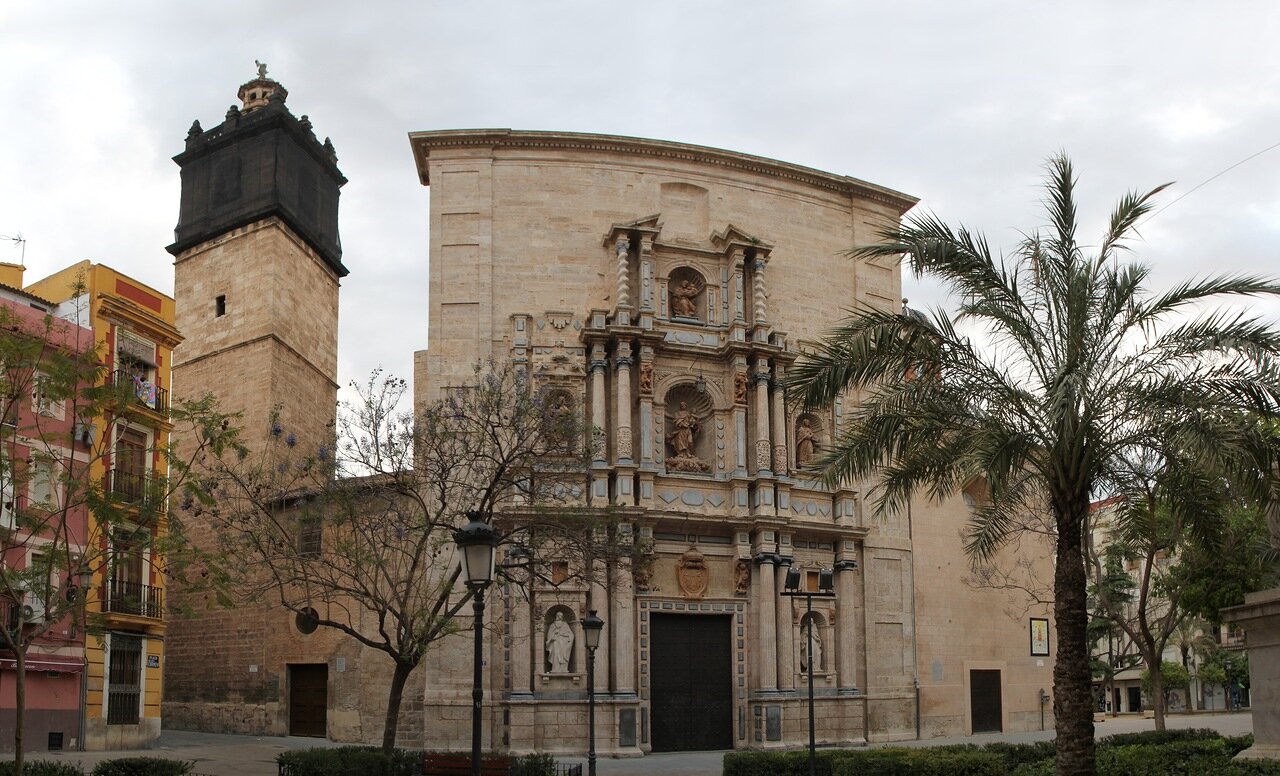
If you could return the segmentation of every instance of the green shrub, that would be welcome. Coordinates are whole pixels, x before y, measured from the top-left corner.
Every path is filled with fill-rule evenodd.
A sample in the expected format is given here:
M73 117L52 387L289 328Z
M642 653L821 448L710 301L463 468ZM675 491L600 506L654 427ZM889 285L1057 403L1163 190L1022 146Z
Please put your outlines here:
M1097 742L1098 747L1140 745L1158 745L1178 741L1217 739L1223 738L1222 734L1212 729L1201 728L1189 729L1168 729L1164 731L1147 731L1131 733L1118 734L1101 738Z
M556 776L556 761L553 756L542 754L532 754L515 758L509 776Z
M150 757L128 757L102 761L93 768L91 776L183 776L190 773L194 767L194 762Z
M726 753L723 762L723 776L808 776L808 750L794 750L783 752L759 752L747 751ZM815 772L817 776L833 776L833 764L861 753L861 750L839 749L820 749L815 752Z
M61 762L42 760L24 762L23 770L24 776L84 776L84 772L80 767ZM0 776L12 776L15 764L11 761L0 762Z
M316 748L283 752L276 757L283 776L418 776L421 768L421 754L415 751L396 749L388 756L380 747L368 746L343 746L331 748Z
M1008 769L1004 760L999 754L982 751L976 747L965 749L942 747L913 749L893 748L866 750L854 753L851 757L838 760L833 767L833 776L1006 776Z
M1018 744L999 742L990 743L981 747L981 751L1000 755L1011 770L1025 764L1032 765L1048 760L1052 761L1056 754L1055 743L1051 740Z

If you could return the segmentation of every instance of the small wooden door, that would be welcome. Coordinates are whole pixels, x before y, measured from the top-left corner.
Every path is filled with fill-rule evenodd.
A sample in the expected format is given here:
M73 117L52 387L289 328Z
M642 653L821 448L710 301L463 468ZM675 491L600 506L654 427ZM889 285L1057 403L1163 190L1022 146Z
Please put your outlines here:
M1001 672L997 670L970 670L970 679L972 733L1002 732Z
M1132 712L1139 712L1143 711L1141 691L1140 687L1127 687L1128 699L1128 707L1127 711Z
M327 729L327 664L295 664L288 666L290 687L289 722L289 734L295 736L326 737Z

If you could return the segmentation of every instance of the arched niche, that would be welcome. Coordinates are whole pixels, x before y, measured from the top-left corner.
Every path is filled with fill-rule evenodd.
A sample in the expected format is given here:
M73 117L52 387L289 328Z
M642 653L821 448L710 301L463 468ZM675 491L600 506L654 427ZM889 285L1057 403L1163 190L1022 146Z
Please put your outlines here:
M825 425L820 417L813 413L802 413L796 417L792 431L794 466L796 470L804 470L812 467L814 463L828 443Z
M545 673L566 675L574 672L576 664L575 657L578 650L578 630L573 610L565 605L557 605L549 608L546 612L543 623L543 646L542 665Z
M696 474L710 474L715 457L714 424L714 409L711 399L705 391L699 391L693 381L675 385L667 391L664 401L664 426L665 462L667 471Z
M580 432L581 415L578 403L571 391L564 388L553 388L546 391L543 397L543 406L544 438L550 450L566 454L572 453L577 445L577 437Z
M704 323L707 319L707 281L700 272L688 266L680 266L669 272L667 285L668 307L672 319L678 321Z
M814 674L822 674L827 672L831 664L831 656L828 649L829 643L825 637L827 626L826 620L820 612L806 613L801 617L796 641L799 660L797 664L801 673L807 672L808 650L808 632L811 627L812 631L815 657Z

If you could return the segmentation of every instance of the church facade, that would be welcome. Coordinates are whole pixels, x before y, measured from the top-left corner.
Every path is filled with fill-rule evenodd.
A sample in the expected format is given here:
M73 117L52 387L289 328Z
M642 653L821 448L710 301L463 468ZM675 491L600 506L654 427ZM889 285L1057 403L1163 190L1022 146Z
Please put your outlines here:
M649 562L611 568L603 577L491 592L485 664L484 747L496 751L582 753L587 747L586 658L581 620L593 608L606 623L595 662L597 749L605 755L636 756L660 750L798 747L807 741L806 669L813 667L819 742L844 744L1051 727L1052 633L1031 644L1033 618L1047 617L1045 609L969 583L960 534L976 491L940 503L920 497L902 514L877 514L865 482L825 488L809 468L859 399L849 395L824 412L798 414L780 387L791 365L853 306L901 306L900 266L848 259L844 252L897 221L916 199L865 181L735 152L656 140L554 132L454 130L412 133L409 138L420 181L430 188L429 345L415 354L414 401L419 408L466 383L477 360L515 363L555 407L579 411L593 430L582 498L620 517L621 530ZM174 247L179 325L187 340L175 353L174 394L211 390L254 419L278 405L283 416L322 425L333 414L338 282L346 274L337 237L338 172L332 147L284 107L284 88L262 75L241 89L245 107L208 132L194 125L183 155L183 213ZM391 665L384 656L327 631L304 632L289 614L265 604L251 611L213 613L169 627L165 725L257 734L310 733L342 741L380 742ZM471 643L465 627L430 651L405 693L398 743L437 749L470 748ZM813 590L822 571L833 573L835 596L812 600L783 595L791 569ZM1048 569L1048 547L1022 548L1025 561Z
M601 746L617 754L680 749L793 746L807 740L807 638L812 631L818 740L832 744L1039 728L1051 682L1051 655L1032 655L1028 604L961 582L968 570L959 539L973 492L938 504L922 497L904 515L877 514L862 482L831 490L818 482L808 464L829 443L858 397L850 395L823 412L798 413L786 402L781 383L793 362L854 307L893 309L902 304L900 266L849 259L844 252L897 221L916 199L864 181L722 150L644 139L552 132L463 130L414 133L410 138L421 182L431 188L430 346L416 354L414 384L419 407L464 384L476 360L511 360L527 369L535 386L580 411L595 431L587 500L626 515L627 529L653 557L637 574L620 567L593 588L535 590L529 605L507 605L499 613L504 642L492 653L493 739L519 751L585 748L585 700L580 620L591 607L607 622L594 678L602 701ZM784 577L793 568L811 591L822 569L833 571L835 596L813 600L784 595ZM466 688L429 679L423 712L443 720ZM465 717L455 730L427 729L442 744L466 743Z

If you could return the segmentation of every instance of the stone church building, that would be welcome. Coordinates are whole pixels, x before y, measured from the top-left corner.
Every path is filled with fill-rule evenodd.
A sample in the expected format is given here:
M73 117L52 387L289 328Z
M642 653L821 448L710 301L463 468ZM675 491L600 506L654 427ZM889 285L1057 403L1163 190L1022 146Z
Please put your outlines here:
M597 748L605 755L633 756L655 751L799 746L808 741L804 669L813 662L819 742L845 744L1051 727L1052 635L1040 628L1047 609L970 583L960 535L980 486L942 503L921 496L902 514L877 514L864 482L833 490L816 481L807 465L829 442L858 399L850 395L825 412L798 414L786 402L780 383L797 358L856 305L893 309L903 304L900 266L849 259L843 253L899 219L916 199L855 178L720 149L628 137L508 130L445 130L409 135L417 175L430 192L429 313L415 358L414 399L419 407L466 383L478 359L516 362L557 405L578 408L597 433L584 483L589 505L613 507L629 536L654 554L641 572L618 567L606 583L548 585L525 597L499 587L489 598L494 637L485 642L485 748L517 752L586 750L586 662L580 619L593 607L607 623L596 660ZM337 236L338 169L332 147L285 107L283 87L263 76L240 89L245 105L208 133L195 125L182 155L182 214L174 247L179 326L187 340L175 352L174 393L214 390L251 417L278 403L291 419L333 417L338 283L346 273ZM174 623L167 647L165 725L269 734L305 730L337 740L379 742L390 662L331 632L302 633L288 614L265 606ZM470 744L470 642L460 633L429 653L406 694L400 744L465 750ZM781 594L789 568L815 587L820 569L834 571L835 597L805 601ZM1025 559L1049 573L1048 547Z

